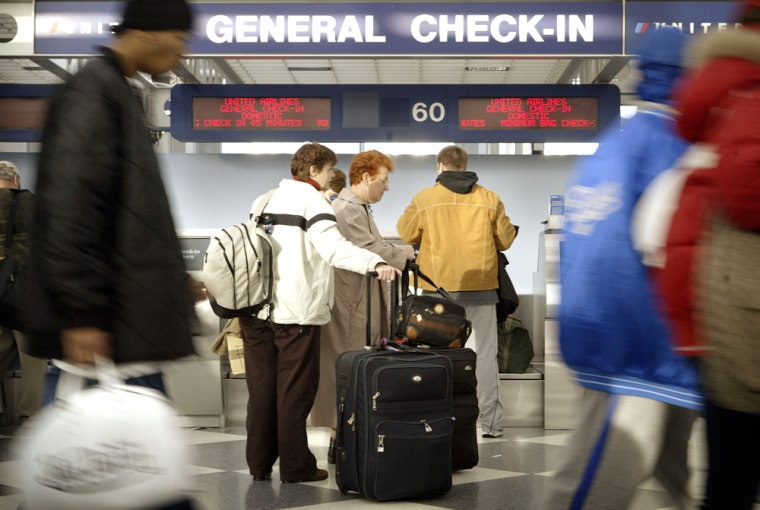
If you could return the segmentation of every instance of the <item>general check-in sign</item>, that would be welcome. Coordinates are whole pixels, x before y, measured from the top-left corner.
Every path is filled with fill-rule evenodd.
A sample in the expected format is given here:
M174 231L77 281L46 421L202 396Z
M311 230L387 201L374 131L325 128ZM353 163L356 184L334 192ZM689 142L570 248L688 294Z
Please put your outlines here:
M605 2L462 2L458 3L194 3L195 22L189 55L339 55L343 56L394 55L588 55L621 54L623 47L622 24L623 3ZM120 2L66 2L38 0L35 5L35 54L91 54L110 37L111 26L118 23L121 6Z
M693 27L723 29L733 25L729 20L736 11L734 2L629 2L626 6L621 2L447 2L443 3L193 3L195 22L188 56L218 55L277 56L528 56L601 56L631 54L627 40L632 41L645 30L670 25L693 31ZM76 2L37 0L35 4L34 51L36 55L86 55L98 53L97 47L108 43L112 26L119 22L122 2Z

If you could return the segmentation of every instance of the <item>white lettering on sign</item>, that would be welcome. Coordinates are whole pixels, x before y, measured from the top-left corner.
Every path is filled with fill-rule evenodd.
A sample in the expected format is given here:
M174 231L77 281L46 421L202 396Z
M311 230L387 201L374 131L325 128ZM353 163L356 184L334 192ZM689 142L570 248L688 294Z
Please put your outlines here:
M673 22L669 23L665 22L654 22L653 24L655 29L658 29L662 27L674 27L685 33L692 34L706 34L715 29L722 31L732 28L736 29L741 28L742 24L737 22L730 25L727 23L722 22L718 23L704 22L700 23L688 22Z
M337 22L333 16L314 16L313 21L313 34L315 42L321 42L323 35L326 42L332 43L336 42L336 30Z
M280 43L311 43L316 42L341 43L349 41L360 43L386 43L386 36L375 33L375 17L370 15L364 16L346 15L340 20L336 17L325 15L297 15L287 16L283 15L271 16L241 15L232 18L225 15L215 15L208 19L206 26L206 37L214 44L271 42Z
M492 40L501 43L509 43L516 39L520 42L545 42L544 37L552 37L558 42L594 41L594 15L564 15L546 16L542 14L530 15L521 14L516 17L508 14L501 14L491 17L487 15L442 15L438 17L428 14L420 14L411 21L411 35L415 41L422 43L457 41L488 43ZM537 25L546 19L551 25L540 30Z
M445 116L445 106L440 102L433 103L428 107L427 103L418 102L413 106L411 114L413 119L417 122L424 122L429 119L436 123L444 120Z
M310 35L309 16L299 15L301 16L288 16L288 41L294 43L306 43L310 42Z
M467 17L467 30L466 32L467 42L488 42L489 23L489 19L488 15L471 15Z

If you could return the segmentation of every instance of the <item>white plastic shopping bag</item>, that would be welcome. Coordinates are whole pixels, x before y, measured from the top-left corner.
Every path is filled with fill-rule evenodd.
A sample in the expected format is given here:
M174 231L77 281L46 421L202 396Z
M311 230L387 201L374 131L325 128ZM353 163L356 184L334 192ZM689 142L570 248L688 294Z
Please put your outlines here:
M78 391L47 406L32 420L28 421L19 446L22 455L20 474L25 510L53 509L64 510L122 510L160 507L182 498L188 487L186 473L188 465L187 445L176 413L163 394L154 390L125 384L116 377L115 369L98 365L98 385Z
M631 221L632 246L641 254L643 263L648 266L662 268L665 264L665 246L674 214L677 208L686 179L694 169L711 168L717 166L718 156L710 145L694 144L676 162L673 167L662 172L653 179L635 205Z

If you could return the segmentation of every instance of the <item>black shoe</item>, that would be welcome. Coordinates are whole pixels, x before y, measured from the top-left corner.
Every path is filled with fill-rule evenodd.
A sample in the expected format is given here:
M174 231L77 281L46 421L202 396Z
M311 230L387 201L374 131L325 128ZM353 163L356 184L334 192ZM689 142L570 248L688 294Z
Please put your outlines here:
M336 462L335 438L331 437L330 440L327 455L327 460L328 464L335 464Z
M252 476L254 481L264 481L271 480L271 470L269 473L262 475L259 476L255 475Z
M282 480L282 483L287 484L307 482L321 481L328 478L328 471L320 469L316 469L313 475L299 479L293 480Z

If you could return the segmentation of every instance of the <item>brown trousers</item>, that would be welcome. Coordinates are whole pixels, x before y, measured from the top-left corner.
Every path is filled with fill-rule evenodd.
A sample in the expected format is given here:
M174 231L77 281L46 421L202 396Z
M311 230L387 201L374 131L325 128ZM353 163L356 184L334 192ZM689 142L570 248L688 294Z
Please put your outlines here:
M247 434L246 458L252 476L262 476L271 472L275 459L280 458L280 480L298 480L312 475L317 468L315 456L309 451L306 429L306 421L313 404L319 381L319 362L320 326L279 325L251 317L242 317L240 321L244 344L244 356L246 371L246 381L249 395L246 424Z

